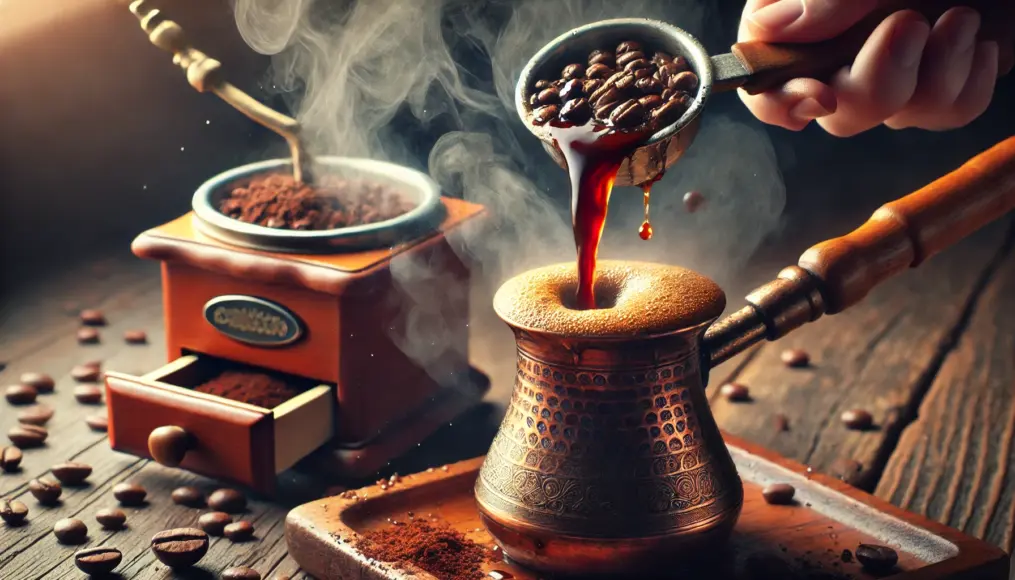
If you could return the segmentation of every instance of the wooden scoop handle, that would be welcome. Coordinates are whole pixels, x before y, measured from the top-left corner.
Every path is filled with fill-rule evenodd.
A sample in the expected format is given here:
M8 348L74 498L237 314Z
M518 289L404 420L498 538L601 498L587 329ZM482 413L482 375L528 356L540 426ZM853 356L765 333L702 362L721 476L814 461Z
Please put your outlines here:
M879 208L866 223L847 235L817 244L802 255L798 265L820 279L822 295L826 303L826 313L834 314L860 302L874 286L905 269L917 266L927 259L1015 208L1015 137L1011 137L972 159L955 171L911 194Z
M1009 0L884 0L876 11L843 34L831 40L810 44L771 44L755 41L737 43L731 49L751 75L741 87L750 94L756 94L775 88L794 78L814 78L824 81L829 79L836 71L852 62L868 38L884 19L899 10L911 9L922 13L932 24L949 9L960 6L966 6L979 11L982 17L981 29L978 36L980 40L998 40L1002 45L1000 71L1010 70L1013 56L1011 43L1015 35L1015 2Z

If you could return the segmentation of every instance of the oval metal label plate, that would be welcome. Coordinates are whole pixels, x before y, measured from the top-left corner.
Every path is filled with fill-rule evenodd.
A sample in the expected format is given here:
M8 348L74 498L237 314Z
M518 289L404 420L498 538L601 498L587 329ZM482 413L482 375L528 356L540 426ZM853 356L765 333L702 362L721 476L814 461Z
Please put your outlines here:
M240 295L223 295L209 300L204 307L204 318L219 332L235 340L253 345L268 347L289 345L298 340L304 333L303 324L295 314L279 304L257 297Z

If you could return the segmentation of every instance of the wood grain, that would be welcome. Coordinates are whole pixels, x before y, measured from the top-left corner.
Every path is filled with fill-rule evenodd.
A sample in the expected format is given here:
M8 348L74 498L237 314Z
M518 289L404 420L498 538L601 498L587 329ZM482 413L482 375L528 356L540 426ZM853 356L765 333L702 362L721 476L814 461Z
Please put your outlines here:
M1015 293L1015 253L1010 252L993 275L976 304L967 328L944 361L919 409L918 418L904 432L877 487L877 495L905 508L922 513L998 545L1010 552L1014 549L1015 511L1015 442L1015 310L1010 303Z

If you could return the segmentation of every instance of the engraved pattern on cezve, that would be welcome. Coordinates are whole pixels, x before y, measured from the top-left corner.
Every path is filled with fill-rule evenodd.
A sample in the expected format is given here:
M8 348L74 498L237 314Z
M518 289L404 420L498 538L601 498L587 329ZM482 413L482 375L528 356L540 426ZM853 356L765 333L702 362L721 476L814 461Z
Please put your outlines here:
M482 468L477 492L481 501L534 523L561 524L561 519L628 521L647 518L663 520L667 529L691 526L737 506L741 492L734 468L713 422L704 439L696 407L707 405L703 396L695 396L691 389L697 388L697 362L688 358L656 368L615 373L556 367L532 359L520 351L514 392L504 420Z

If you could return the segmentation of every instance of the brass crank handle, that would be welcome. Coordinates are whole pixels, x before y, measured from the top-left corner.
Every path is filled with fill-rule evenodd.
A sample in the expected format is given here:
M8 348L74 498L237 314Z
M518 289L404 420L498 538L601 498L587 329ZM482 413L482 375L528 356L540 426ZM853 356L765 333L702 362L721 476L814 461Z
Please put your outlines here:
M1008 0L884 0L876 11L837 38L813 44L770 44L758 41L736 43L731 49L732 54L713 57L716 66L715 91L741 88L753 95L775 88L794 78L814 78L827 81L836 71L852 62L870 35L888 16L901 10L912 9L923 14L932 24L949 9L963 5L977 10L982 16L981 30L978 36L979 40L996 40L1003 43L1001 70L1009 69L1012 56L1011 43L1015 37L1015 2Z
M750 293L746 298L749 305L714 324L705 334L703 349L713 367L762 340L775 340L825 314L837 314L858 303L878 284L905 270L916 266L974 232L1015 209L1015 137L1011 137L968 161L958 169L913 193L879 208L866 223L847 235L819 243L802 254L797 265L785 268L776 279Z

